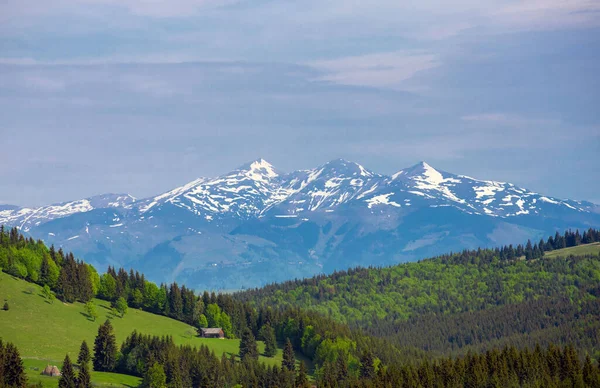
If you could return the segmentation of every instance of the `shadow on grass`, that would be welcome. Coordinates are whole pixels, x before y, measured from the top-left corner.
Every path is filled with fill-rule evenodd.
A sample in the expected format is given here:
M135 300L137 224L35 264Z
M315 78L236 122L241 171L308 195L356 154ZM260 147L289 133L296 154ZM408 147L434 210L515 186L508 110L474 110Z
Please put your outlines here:
M78 312L82 315L88 319L86 320L92 321L90 322L94 322L97 320L95 319L90 315L84 312Z
M112 308L103 304L98 304L99 307L107 310L112 310Z

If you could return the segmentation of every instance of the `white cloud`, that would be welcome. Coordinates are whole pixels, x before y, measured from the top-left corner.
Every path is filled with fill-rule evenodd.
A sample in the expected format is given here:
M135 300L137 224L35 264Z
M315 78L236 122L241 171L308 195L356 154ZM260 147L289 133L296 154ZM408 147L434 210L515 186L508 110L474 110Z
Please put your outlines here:
M236 0L172 0L168 1L160 0L53 0L52 4L42 5L37 1L33 0L9 0L0 5L0 9L8 20L9 15L30 16L44 16L49 14L65 12L84 14L91 12L88 16L93 16L93 10L98 11L97 6L105 6L125 9L132 14L142 16L165 18L182 17L188 17L207 7L219 6L234 2Z
M308 64L327 73L319 79L345 85L364 86L395 89L402 89L401 83L410 78L418 72L424 70L439 66L439 63L435 55L406 52L385 52L327 60L315 61Z
M65 82L61 80L45 77L32 75L24 78L24 82L27 87L33 89L37 89L41 91L50 91L54 92L57 91L64 90L65 86Z
M489 11L490 19L497 20L511 28L528 30L547 29L556 29L568 27L573 27L584 28L600 25L600 3L596 0L529 0L525 1L521 0Z
M557 119L547 118L540 118L524 117L520 115L503 113L481 113L479 114L475 114L465 115L461 117L462 121L468 122L478 126L487 125L511 127L552 126L557 126L561 125L561 121Z

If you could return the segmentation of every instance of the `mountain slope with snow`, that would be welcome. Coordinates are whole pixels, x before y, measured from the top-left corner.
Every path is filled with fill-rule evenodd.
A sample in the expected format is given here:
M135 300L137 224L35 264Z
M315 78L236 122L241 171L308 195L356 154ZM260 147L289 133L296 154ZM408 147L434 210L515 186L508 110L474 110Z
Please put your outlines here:
M356 163L338 159L313 169L282 173L262 158L215 178L201 178L159 195L139 200L127 194L108 194L36 208L26 208L4 205L0 206L0 224L17 227L37 238L74 250L76 254L102 268L109 264L135 267L153 276L156 281L173 280L186 281L193 287L238 288L347 268L353 265L385 265L457 249L522 242L526 238L536 238L567 228L599 227L600 223L600 207L588 202L558 199L521 188L509 183L476 179L437 170L424 161L390 176L377 174Z
M135 198L127 194L104 194L80 200L66 202L35 208L29 208L12 206L4 209L0 206L0 224L19 227L23 231L27 232L32 228L55 219L67 217L74 214L88 212L97 209L109 208L132 209L136 202Z

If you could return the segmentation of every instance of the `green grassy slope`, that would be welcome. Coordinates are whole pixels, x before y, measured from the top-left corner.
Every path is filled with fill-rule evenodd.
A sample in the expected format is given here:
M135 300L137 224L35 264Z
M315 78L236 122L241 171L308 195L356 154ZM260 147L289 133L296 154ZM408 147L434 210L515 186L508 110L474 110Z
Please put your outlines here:
M57 388L58 377L44 376L40 374L48 363L61 367L61 363L51 362L45 360L29 359L25 359L24 362L29 384L35 384L40 383L45 388ZM138 387L142 379L137 377L115 373L99 372L92 372L92 381L94 386L105 387Z
M61 367L65 354L69 354L73 361L77 358L80 344L85 339L92 349L99 325L107 319L111 319L119 345L134 330L149 335L171 335L176 344L188 344L194 346L206 345L217 353L237 354L239 349L239 340L202 339L196 336L196 330L187 324L162 316L152 314L131 308L123 318L113 317L110 313L110 302L94 299L100 317L94 322L85 317L82 303L65 304L56 299L52 305L41 296L39 286L13 277L0 271L0 302L8 301L10 307L9 311L0 311L0 336L5 341L13 342L19 349L28 367L28 373L33 382L48 380L39 376L41 369L48 363ZM138 378L115 374L93 372L93 383L115 383L119 386L137 386ZM261 362L280 365L282 360L282 351L280 348L274 358L260 357ZM259 341L259 351L264 351L264 344ZM50 379L52 386L56 385L55 379ZM40 371L29 369L38 367Z
M545 252L544 257L546 258L561 257L565 257L571 255L578 256L576 255L600 254L600 242L595 242L597 243L586 244L557 250Z

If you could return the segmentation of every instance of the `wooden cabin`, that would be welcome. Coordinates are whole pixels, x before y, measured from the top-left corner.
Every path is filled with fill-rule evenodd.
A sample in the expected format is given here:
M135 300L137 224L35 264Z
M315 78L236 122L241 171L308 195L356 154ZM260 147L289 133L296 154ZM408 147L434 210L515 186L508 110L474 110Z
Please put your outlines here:
M202 328L201 331L201 337L204 338L215 338L224 339L224 331L220 328Z

